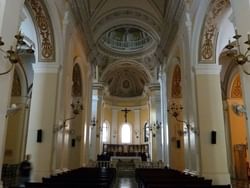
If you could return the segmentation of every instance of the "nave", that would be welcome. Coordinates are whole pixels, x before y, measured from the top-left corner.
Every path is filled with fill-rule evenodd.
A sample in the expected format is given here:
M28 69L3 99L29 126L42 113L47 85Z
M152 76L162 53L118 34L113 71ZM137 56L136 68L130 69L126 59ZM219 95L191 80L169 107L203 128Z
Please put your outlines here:
M243 35L241 39L248 38L247 44L250 44L250 26L243 22L246 17L250 17L250 0L194 0L38 0L22 0L18 1L0 0L0 94L1 98L0 107L0 188L5 184L5 166L16 167L24 160L26 155L31 155L32 170L30 178L34 182L42 182L42 178L87 166L90 161L96 161L103 151L118 155L142 157L149 161L159 161L175 170L184 171L213 180L214 184L223 185L232 184L236 186L247 187L250 174L250 140L248 131L250 127L250 107L249 67L237 57L237 44L241 44L238 34ZM130 184L134 179L126 176L126 170L121 167L122 172L117 171L114 187ZM245 181L234 181L234 179L245 179Z
M99 161L102 163L95 163L98 165L95 167L84 167L50 176L51 177L44 177L41 182L29 182L25 184L25 188L55 188L53 187L67 188L71 187L78 188L145 188L214 188L230 188L230 185L214 185L214 182L210 179L198 176L165 167L158 167L151 163L138 164L138 161L122 159L122 160L119 159L114 166L106 160L106 164L102 166L104 161ZM18 188L16 187L8 187L11 188ZM232 188L238 188L236 186ZM143 167L141 166L146 165Z
M67 172L61 173L56 175L52 175L48 178L43 178L43 183L35 182L28 183L26 186L28 188L44 188L59 187L63 188L72 187L87 187L91 188L95 187L100 188L100 187L107 188L134 188L147 187L154 188L152 187L170 188L185 187L189 187L187 184L183 185L178 183L177 186L172 186L168 185L169 181L164 181L164 183L158 183L154 186L152 185L140 184L140 180L138 180L138 171L152 172L151 176L149 176L151 183L154 182L153 178L158 179L155 181L163 181L156 176L162 176L162 174L158 173L163 168L149 163L148 164L144 163L144 168L141 164L139 169L137 166L138 161L134 161L129 159L130 160L119 160L116 164L116 168L109 168L110 164L108 161L100 161L96 163L97 168L90 164L90 167L81 168ZM249 181L245 180L239 180L231 179L231 188L249 188ZM4 188L21 188L17 184L18 176L8 179L4 178ZM181 182L186 180L179 177L177 181ZM202 188L211 186L204 185L200 187L197 184L196 187ZM221 188L228 187L223 185L221 186L215 186L213 187ZM80 181L77 180L77 177L81 177ZM106 179L109 179L109 181L106 185ZM70 182L72 178L75 182ZM100 177L100 173L102 174ZM174 179L174 177L171 178Z

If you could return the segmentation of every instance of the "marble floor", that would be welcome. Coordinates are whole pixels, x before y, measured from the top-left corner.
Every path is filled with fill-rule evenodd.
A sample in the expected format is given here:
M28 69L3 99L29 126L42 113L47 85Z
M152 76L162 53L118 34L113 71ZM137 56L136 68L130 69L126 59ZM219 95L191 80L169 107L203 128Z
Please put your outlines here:
M137 184L134 178L130 177L118 177L116 183L113 187L114 188L137 188Z
M115 185L114 184L113 188L137 188L137 184L134 177L130 176L131 177L126 176L128 177L117 177ZM250 188L249 183L250 182L244 181L240 181L232 180L232 188Z

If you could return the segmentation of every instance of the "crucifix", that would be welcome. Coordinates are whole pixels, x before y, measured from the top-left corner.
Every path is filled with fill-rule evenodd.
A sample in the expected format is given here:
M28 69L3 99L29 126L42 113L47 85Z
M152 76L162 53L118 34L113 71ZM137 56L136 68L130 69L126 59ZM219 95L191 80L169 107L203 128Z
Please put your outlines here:
M126 124L127 122L127 113L132 110L129 110L126 108L122 110L120 110L124 112L125 122Z

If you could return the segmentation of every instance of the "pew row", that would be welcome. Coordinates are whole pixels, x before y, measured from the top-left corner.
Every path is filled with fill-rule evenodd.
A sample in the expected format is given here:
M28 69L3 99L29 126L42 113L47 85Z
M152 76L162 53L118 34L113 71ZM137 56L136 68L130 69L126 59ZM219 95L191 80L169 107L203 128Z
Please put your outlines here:
M80 168L74 170L61 173L56 175L52 175L49 177L45 177L43 178L41 183L36 182L32 182L26 183L26 188L57 188L55 187L62 188L94 188L111 188L115 179L116 173L116 169L114 168Z

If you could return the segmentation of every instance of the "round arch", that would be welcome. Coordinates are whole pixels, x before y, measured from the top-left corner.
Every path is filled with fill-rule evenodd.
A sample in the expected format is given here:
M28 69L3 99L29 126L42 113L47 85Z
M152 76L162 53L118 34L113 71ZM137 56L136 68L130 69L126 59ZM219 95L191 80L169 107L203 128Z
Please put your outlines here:
M123 144L131 144L133 142L132 137L132 125L130 123L126 122L125 122L121 124L120 127L120 142Z

